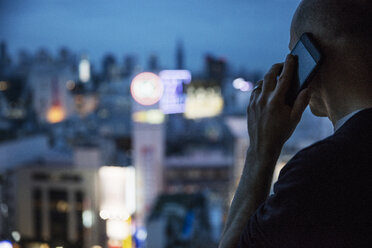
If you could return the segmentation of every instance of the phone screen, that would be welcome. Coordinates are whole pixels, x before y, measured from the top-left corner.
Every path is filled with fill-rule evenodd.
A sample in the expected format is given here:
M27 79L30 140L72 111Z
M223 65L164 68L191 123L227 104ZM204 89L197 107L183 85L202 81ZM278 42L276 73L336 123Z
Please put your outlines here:
M295 77L290 88L287 93L286 99L286 103L292 106L297 96L302 89L306 88L311 79L311 77L314 73L318 66L321 60L321 54L311 39L310 34L305 33L301 36L299 40L291 52L291 54L296 56L297 60L297 68Z
M291 54L297 56L298 66L298 72L297 76L298 76L299 89L303 87L303 85L311 73L315 68L317 64L317 63L306 48L305 48L304 44L300 40L297 44L295 48L291 51Z

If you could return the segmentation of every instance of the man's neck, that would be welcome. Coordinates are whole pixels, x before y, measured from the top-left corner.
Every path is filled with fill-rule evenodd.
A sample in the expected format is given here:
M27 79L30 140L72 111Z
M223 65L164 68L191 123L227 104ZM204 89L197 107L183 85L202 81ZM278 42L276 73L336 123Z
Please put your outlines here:
M353 113L355 113L363 109L372 108L372 100L371 98L371 102L367 102L364 104L358 104L350 105L346 108L341 108L337 109L336 107L336 111L331 111L328 117L331 121L335 129L337 124L338 123L344 118Z

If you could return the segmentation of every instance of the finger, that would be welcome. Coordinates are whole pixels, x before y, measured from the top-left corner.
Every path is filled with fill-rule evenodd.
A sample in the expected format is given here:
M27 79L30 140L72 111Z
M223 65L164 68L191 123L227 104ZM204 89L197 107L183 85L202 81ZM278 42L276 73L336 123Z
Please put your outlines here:
M295 101L295 102L292 109L291 118L294 121L299 122L304 111L309 103L311 94L309 89L306 89L302 90Z
M282 73L280 75L278 81L277 89L275 95L278 96L282 96L286 94L293 80L296 68L297 62L296 58L292 55L288 54L285 61Z
M250 108L250 107L254 106L259 94L257 93L257 89L256 91L252 91L251 94L251 95L248 107Z
M255 101L260 93L261 93L262 89L263 80L261 80L257 82L255 87L252 91L251 93L250 102L251 102Z
M279 75L283 68L283 63L277 63L279 64L274 64L269 71L264 77L263 88L262 93L262 97L266 97L267 96L275 89L277 82L276 78Z
M253 89L257 89L262 88L263 82L263 80L259 80L256 84L255 88Z
M261 80L257 82L255 87L254 88L251 92L250 100L247 108L247 112L249 115L250 110L257 104L255 104L259 95L262 90L262 85L263 81Z

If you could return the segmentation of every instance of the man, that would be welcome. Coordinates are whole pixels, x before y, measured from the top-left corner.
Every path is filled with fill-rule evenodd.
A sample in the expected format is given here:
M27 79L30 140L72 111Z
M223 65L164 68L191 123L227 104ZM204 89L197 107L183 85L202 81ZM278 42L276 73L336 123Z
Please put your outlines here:
M372 2L368 0L302 0L292 20L289 49L293 48L301 35L306 32L311 33L324 56L323 62L306 90L301 91L292 108L285 104L285 95L294 75L297 61L293 56L287 56L285 63L274 65L252 93L248 110L248 129L250 140L250 146L247 152L246 161L238 188L229 211L227 222L220 243L220 248L241 247L372 247L372 61L372 42L371 33ZM308 104L315 116L327 116L334 125L335 134L299 152L284 167L274 188L274 194L268 196L273 171L283 145L293 132Z

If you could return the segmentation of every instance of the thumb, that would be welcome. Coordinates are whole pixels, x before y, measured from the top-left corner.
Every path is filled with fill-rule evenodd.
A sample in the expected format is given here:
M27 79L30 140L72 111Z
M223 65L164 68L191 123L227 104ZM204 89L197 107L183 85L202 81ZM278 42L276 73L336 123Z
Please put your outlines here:
M304 111L309 103L311 94L310 93L309 89L305 89L303 90L302 90L295 101L295 102L292 109L291 118L294 121L299 122Z

